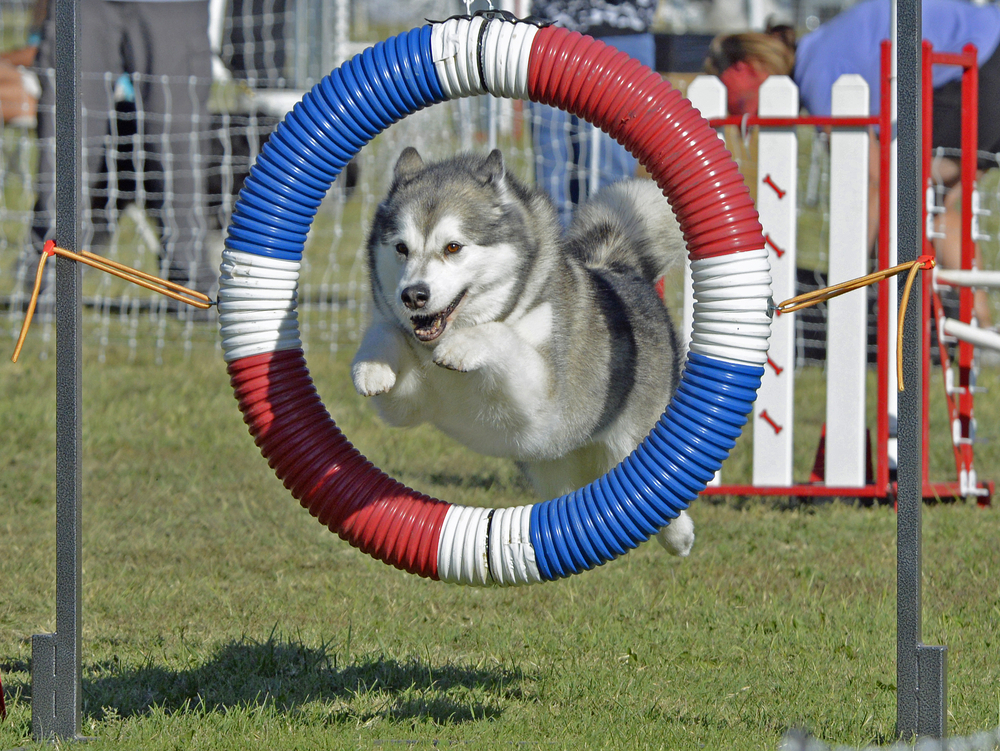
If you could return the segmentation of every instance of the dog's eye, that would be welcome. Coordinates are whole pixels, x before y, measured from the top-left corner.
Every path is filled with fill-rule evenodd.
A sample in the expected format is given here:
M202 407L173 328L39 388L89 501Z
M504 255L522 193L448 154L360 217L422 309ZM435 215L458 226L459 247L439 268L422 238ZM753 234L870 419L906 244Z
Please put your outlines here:
M459 252L463 247L462 245L456 242L449 242L445 247L446 253L450 254L454 254Z
M408 246L404 243L401 242L396 244L395 249L398 254L404 257L408 256Z

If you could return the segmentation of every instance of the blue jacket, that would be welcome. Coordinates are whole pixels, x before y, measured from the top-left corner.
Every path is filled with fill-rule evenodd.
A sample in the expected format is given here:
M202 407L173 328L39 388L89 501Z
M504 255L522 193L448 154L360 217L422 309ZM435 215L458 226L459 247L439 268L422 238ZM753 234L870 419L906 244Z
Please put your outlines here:
M835 17L801 39L798 46L793 77L799 88L801 105L812 115L823 116L831 115L831 87L841 74L860 74L870 86L870 114L878 114L880 102L880 43L891 36L891 0L864 0ZM958 53L969 42L977 47L979 64L990 58L1000 43L1000 7L993 5L978 6L964 0L922 0L922 38L931 41L936 51ZM933 83L935 88L960 77L961 69L954 66L934 66Z

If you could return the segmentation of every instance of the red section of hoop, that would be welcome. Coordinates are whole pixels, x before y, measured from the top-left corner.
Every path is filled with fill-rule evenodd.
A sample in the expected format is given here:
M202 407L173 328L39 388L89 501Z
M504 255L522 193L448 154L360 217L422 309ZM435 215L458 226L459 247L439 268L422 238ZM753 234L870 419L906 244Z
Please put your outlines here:
M743 178L718 135L692 105L656 73L611 46L567 29L551 26L539 30L534 40L529 63L528 97L533 101L559 107L600 127L628 149L651 174L670 201L687 242L691 261L764 247L761 225Z
M437 579L437 559L438 541L449 504L411 490L382 472L352 446L324 408L309 375L301 349L262 354L237 360L228 366L232 387L252 436L278 477L307 510L335 533L368 554L405 571Z

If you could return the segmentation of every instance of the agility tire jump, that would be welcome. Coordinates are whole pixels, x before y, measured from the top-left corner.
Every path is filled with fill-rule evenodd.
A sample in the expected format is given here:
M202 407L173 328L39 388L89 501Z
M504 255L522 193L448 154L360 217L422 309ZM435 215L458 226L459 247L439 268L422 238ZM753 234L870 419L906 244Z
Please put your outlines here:
M646 541L679 514L705 488L735 444L753 406L765 363L769 328L770 276L761 228L743 179L720 139L688 101L649 68L589 36L489 13L429 24L374 45L331 73L302 98L270 137L240 192L226 239L218 305L223 349L237 401L258 447L287 488L324 525L361 550L396 567L429 578L470 585L519 585L558 579L601 565ZM499 509L457 506L413 491L373 466L345 437L323 406L307 370L297 321L296 298L301 256L317 208L342 168L375 136L396 121L433 103L487 93L560 107L602 128L639 158L671 202L687 241L696 301L690 350L676 394L649 436L626 460L595 482L566 496L533 505Z

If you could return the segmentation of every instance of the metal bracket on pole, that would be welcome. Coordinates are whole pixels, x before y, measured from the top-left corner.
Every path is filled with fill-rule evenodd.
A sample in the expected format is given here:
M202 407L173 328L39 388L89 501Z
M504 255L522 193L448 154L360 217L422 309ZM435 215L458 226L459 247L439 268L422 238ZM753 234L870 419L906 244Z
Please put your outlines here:
M912 287L906 319L909 324L903 334L903 378L906 388L898 397L897 600L897 733L907 741L917 736L945 737L946 732L947 704L946 685L946 647L924 645L921 641L921 528L923 461L922 450L922 418L923 338L921 328L923 302L920 283ZM898 212L898 262L915 261L922 251L922 161L921 122L922 37L920 0L899 0L895 2L898 82L897 108Z
M32 638L32 734L36 740L50 739L71 740L80 738L81 718L81 480L81 379L81 272L78 263L61 257L56 260L56 344L57 366L56 408L56 633L37 635ZM80 166L77 28L79 0L61 0L53 5L55 16L55 62L57 87L55 93L56 179L56 234L62 247L78 250L78 211L80 200Z

